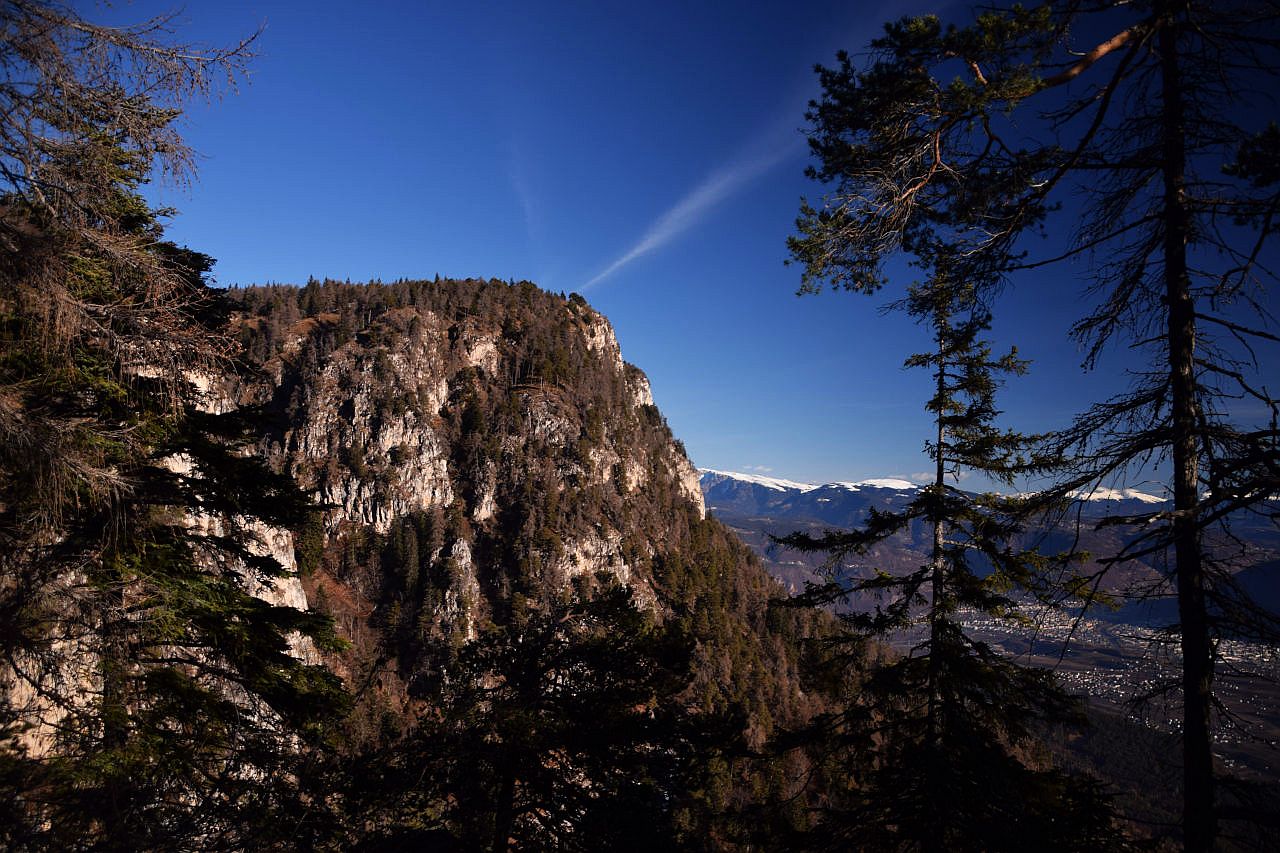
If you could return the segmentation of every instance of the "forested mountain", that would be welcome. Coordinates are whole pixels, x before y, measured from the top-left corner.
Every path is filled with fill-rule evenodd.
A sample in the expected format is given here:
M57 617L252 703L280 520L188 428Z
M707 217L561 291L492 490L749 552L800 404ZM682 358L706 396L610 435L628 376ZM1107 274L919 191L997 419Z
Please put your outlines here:
M587 849L633 827L637 813L653 843L712 847L762 830L740 817L789 798L794 816L803 813L800 756L758 759L777 728L799 726L823 706L801 686L799 650L824 622L815 614L769 607L782 591L724 525L706 517L696 472L654 405L645 374L623 361L609 323L576 295L565 300L524 282L438 280L361 285L324 282L233 291L235 327L258 373L222 383L222 406L259 407L274 425L257 448L261 457L315 495L321 507L295 541L307 601L332 615L352 648L330 661L358 692L351 751L389 751L406 775L430 780L390 796L379 832L444 834L465 845L483 845L504 832L528 846ZM614 589L633 605L596 610ZM394 770L371 787L398 788ZM562 683L586 672L586 683L566 692ZM504 707L485 692L514 690ZM423 769L426 756L462 751Z
M1256 348L1278 343L1265 309L1276 279L1265 263L1280 211L1280 131L1241 124L1251 91L1276 72L1275 4L1159 1L984 9L960 28L928 15L888 24L862 64L839 52L806 116L822 199L803 203L789 246L805 291L898 292L894 306L930 332L931 346L904 362L931 375L928 485L890 479L820 486L695 470L655 405L644 373L623 361L611 325L579 296L552 295L527 282L464 279L215 289L212 257L171 241L144 185L156 175L189 180L195 160L177 122L190 99L215 96L245 80L258 32L222 48L174 41L175 13L131 25L94 24L55 0L0 0L0 735L0 847L19 851L328 850L1046 851L1267 849L1278 817L1273 750L1277 719L1276 507L1280 411ZM1090 369L1119 341L1149 360L1129 389L1044 436L1002 425L1001 390L1029 365L989 339L1002 291L1072 259L1088 259L1089 308L1071 329ZM1119 592L1173 604L1162 629L1099 627L1079 613ZM665 241L668 228L740 181L731 169L693 193L595 282ZM1079 696L1104 697L1138 685L1143 729L1105 712L1091 734ZM1063 254L1038 259L1027 244L1076 209L1084 225ZM970 472L1012 489L1026 477L1052 483L1034 495L976 494L956 487ZM1170 477L1157 496L1105 487L1164 465ZM1161 753L1181 740L1180 782ZM1239 400L1255 402L1256 423L1238 421ZM896 281L903 259L922 279Z
M1045 613L1032 622L996 621L968 613L967 621L984 641L1023 663L1052 667L1069 690L1088 704L1089 727L1053 734L1058 761L1112 784L1120 813L1135 821L1134 835L1162 834L1158 828L1175 822L1181 795L1175 766L1169 758L1177 749L1177 721L1167 700L1151 687L1168 678L1178 658L1168 650L1167 627L1177 621L1176 603L1167 584L1160 584L1159 562L1146 560L1109 574L1105 581L1115 600L1112 606L1095 605L1081 615L1076 601L1063 612ZM928 536L918 523L833 566L825 554L803 553L774 540L799 530L815 535L866 525L876 513L892 513L908 503L922 488L906 481L882 480L817 485L749 474L703 470L700 479L708 510L755 550L773 576L797 593L833 575L855 581L875 577L878 570L902 577L928 560ZM1246 822L1234 824L1221 849L1266 849L1261 819L1275 807L1280 771L1269 736L1277 727L1275 648L1238 633L1224 639L1233 665L1221 677L1224 688L1223 722L1215 730L1215 755L1225 768L1232 805L1225 813ZM1098 490L1084 494L1068 514L1040 518L1041 526L1025 533L1021 540L1050 554L1072 547L1095 558L1114 553L1131 542L1134 534L1112 522L1169 503L1139 490ZM1235 588L1261 609L1280 615L1280 595L1275 576L1280 543L1273 525L1244 512L1231 525L1232 538L1211 540L1224 563L1234 567ZM863 612L872 611L884 598L869 591L850 596L840 607ZM917 637L906 631L894 645L908 648Z

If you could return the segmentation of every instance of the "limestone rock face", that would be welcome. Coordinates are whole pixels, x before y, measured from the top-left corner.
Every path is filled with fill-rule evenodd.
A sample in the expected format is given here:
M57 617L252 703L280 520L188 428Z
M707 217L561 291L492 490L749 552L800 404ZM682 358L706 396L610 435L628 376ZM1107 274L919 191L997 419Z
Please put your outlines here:
M0 692L6 706L26 725L16 732L16 744L33 757L44 756L51 751L61 730L65 728L74 714L90 705L101 692L102 684L100 661L94 649L93 638L67 631L64 636L54 638L39 654L21 652L0 665ZM84 575L70 571L41 590L41 600L52 607L71 607L77 601L79 588L86 582Z
M300 610L308 610L308 601L299 576L293 532L286 529L269 525L255 519L242 521L250 536L249 550L256 555L270 557L283 568L285 575L268 581L248 577L248 592L272 605L291 607ZM190 377L198 393L200 409L214 414L232 411L237 405L227 382L207 373ZM299 634L289 636L290 647L294 655L308 663L320 663L320 657L311 640ZM187 517L187 524L213 535L220 535L224 532L219 521L209 516L196 514ZM175 473L186 474L193 467L189 458L179 455L164 459L164 464ZM297 348L298 340L287 342Z
M633 405L638 407L645 406L655 406L651 386L646 376L638 369L632 369L625 372L629 391Z
M601 315L596 314L587 318L582 326L582 332L586 345L591 353L611 364L619 371L624 370L624 364L616 335L610 323Z
M251 450L277 471L289 474L317 502L314 516L292 531L225 517L184 515L181 522L216 539L236 523L252 534L253 550L283 566L285 577L247 580L250 592L270 604L326 612L343 641L320 650L301 636L290 637L291 652L304 662L321 664L360 689L361 712L372 722L390 713L407 722L454 676L466 643L616 581L658 620L700 626L692 692L711 705L727 707L732 686L791 678L795 665L783 660L762 616L776 590L729 531L706 516L696 471L660 413L645 374L624 361L611 325L580 297L556 297L525 283L438 281L356 286L334 283L248 289L230 294L239 304L234 323L254 373L227 377L193 377L208 412L260 409L268 426ZM43 693L102 695L99 661L88 648L70 645L51 650L59 665L37 668L38 661L16 661L28 671L0 670L0 691L35 724L20 736L33 755L47 751L53 733L68 726L65 709L42 699ZM72 603L83 581L69 575L41 592ZM209 555L219 570L246 576L246 566L221 561L215 545ZM165 462L177 473L192 470L193 462L176 455Z
M83 713L93 719L103 692L101 638L96 633L97 617L88 611L92 587L83 573L69 570L42 586L39 594L48 611L66 613L74 627L60 635L53 633L38 654L22 652L0 664L0 696L25 724L17 733L17 743L29 756L41 758L54 750L59 734L83 724L75 718ZM249 537L248 548L252 554L273 558L286 573L283 577L265 579L252 576L239 559L220 568L244 578L247 592L273 605L308 610L308 601L297 570L293 532L249 519L238 519ZM195 377L193 381L201 395L204 410L223 413L233 405L210 378ZM221 537L228 532L222 521L208 514L187 513L181 523L200 536ZM311 639L295 632L287 638L292 655L309 664L321 664L321 657ZM191 475L194 466L191 458L180 453L163 459L160 463L176 474ZM77 626L76 613L84 622Z
M689 501L697 506L700 517L705 517L705 505L700 483L700 475L697 469L685 455L681 454L673 458L675 475L678 479L680 491Z
M334 526L344 521L370 526L385 533L393 518L426 507L451 503L453 497L447 465L447 446L432 422L432 415L445 404L448 391L444 369L448 340L442 342L438 319L429 312L402 312L382 319L395 345L372 348L355 340L329 354L320 370L307 376L284 435L268 450L305 488L313 490L321 503L334 507L327 519ZM273 372L279 382L296 379L290 365L282 359ZM470 353L483 363L489 341L473 341Z
M324 507L324 527L330 548L361 531L394 538L410 517L427 518L436 541L423 567L444 588L430 615L439 624L459 620L468 637L512 572L533 574L540 588L555 588L604 571L631 587L639 599L656 601L647 564L659 544L655 529L643 529L637 507L662 494L705 516L697 472L666 427L644 373L624 361L612 325L577 296L566 300L524 285L495 282L441 282L384 286L331 286L309 293L287 292L302 305L262 357L262 379L233 388L238 401L274 409L283 425L261 448L273 465L293 475ZM279 319L246 300L244 326L252 349L262 352L260 333ZM367 592L381 581L368 576L355 586Z

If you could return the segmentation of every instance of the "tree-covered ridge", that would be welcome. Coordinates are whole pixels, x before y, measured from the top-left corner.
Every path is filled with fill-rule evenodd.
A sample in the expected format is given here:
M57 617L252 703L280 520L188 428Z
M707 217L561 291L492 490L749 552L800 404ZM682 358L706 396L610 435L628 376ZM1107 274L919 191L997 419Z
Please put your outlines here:
M819 615L769 607L782 591L724 527L703 515L695 474L650 397L643 374L621 360L606 321L580 298L551 295L528 283L442 280L363 285L313 282L302 288L272 287L238 290L240 338L260 362L264 380L238 388L242 399L263 403L282 427L262 448L268 459L322 494L335 482L369 482L363 498L331 508L299 537L311 598L332 611L356 647L338 664L355 684L382 681L366 693L354 734L363 749L420 757L441 748L433 737L490 751L455 754L388 810L386 832L416 832L491 845L503 825L524 845L584 849L607 843L611 809L601 801L562 814L578 828L566 835L519 805L546 783L572 801L574 791L545 775L547 762L580 764L604 788L631 756L661 751L663 767L638 772L628 785L654 784L647 826L667 839L660 846L719 848L807 819L799 785L806 761L797 751L778 757L768 751L775 730L800 725L823 704L801 685L801 646L826 623ZM479 696L520 696L537 685L521 667L544 667L533 638L544 635L555 650L582 634L573 626L602 606L633 629L613 628L599 637L619 660L666 659L659 682L645 681L642 664L584 681L648 693L627 706L654 708L615 730L627 738L594 742L588 755L553 735L590 722L573 711L591 695L512 699L505 709ZM405 504L398 471L435 471L440 481ZM301 431L321 412L338 414L326 423L322 461ZM387 520L363 511L365 500L404 508ZM522 771L504 770L492 751L496 737ZM467 793L448 761L491 769L466 777ZM605 603L620 582L635 612ZM431 438L406 449L393 441L411 433ZM498 727L471 741L469 725ZM522 707L544 719L526 729ZM465 796L475 812L446 805ZM436 818L410 827L424 808ZM651 632L652 643L628 648Z
M1015 665L971 633L960 612L1018 618L1024 601L1095 600L1103 580L1050 573L1043 557L1017 548L1026 500L961 492L947 478L974 469L1006 482L1025 471L1061 473L1049 501L1167 457L1173 509L1148 504L1111 523L1137 528L1099 567L1151 558L1178 599L1184 708L1183 845L1196 851L1237 841L1231 818L1275 817L1265 785L1226 796L1208 732L1227 631L1274 640L1279 629L1207 547L1242 510L1274 525L1279 403L1257 379L1260 348L1280 341L1260 316L1275 285L1266 242L1276 233L1279 134L1237 100L1275 73L1277 6L1268 0L1090 0L976 11L971 24L948 28L932 15L890 23L864 66L841 54L809 116L823 204L804 207L792 247L806 288L880 289L886 262L904 253L923 275L901 304L934 333L935 348L908 361L934 373L934 482L855 532L787 540L844 555L895 534L931 533L926 560L855 581L837 572L790 608L747 550L703 510L694 470L602 317L579 296L555 297L526 282L440 280L211 290L206 255L171 243L140 189L152 173L186 174L191 158L175 123L186 100L241 77L252 38L222 51L172 43L169 16L134 27L98 27L54 0L0 0L0 845L17 850L473 849L664 849L1074 850L1126 845L1097 787L1049 765L1039 737L1073 710L1045 671ZM1119 338L1151 357L1128 393L1092 408L1054 440L1037 444L996 426L998 376L1022 370L983 341L1002 286L1067 259L1086 261L1094 305L1074 328L1090 366ZM1081 227L1061 257L1031 257L1026 238L1057 219L1065 189L1081 192ZM879 610L828 615L802 605L838 603L853 585L882 594ZM908 653L890 654L878 640L915 630ZM1232 417L1241 398L1263 413L1251 427Z

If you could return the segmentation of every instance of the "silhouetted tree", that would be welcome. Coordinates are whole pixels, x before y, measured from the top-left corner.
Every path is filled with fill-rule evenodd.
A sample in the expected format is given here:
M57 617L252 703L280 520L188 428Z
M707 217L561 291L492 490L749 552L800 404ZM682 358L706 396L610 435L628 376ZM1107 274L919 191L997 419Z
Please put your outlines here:
M1276 517L1271 497L1280 485L1280 450L1276 398L1261 382L1278 338L1268 327L1267 298L1276 281L1266 258L1276 227L1280 149L1274 102L1264 96L1279 67L1280 8L1266 0L1229 2L1079 0L1061 4L984 10L968 26L946 27L934 16L910 18L889 25L862 69L843 53L834 69L820 69L824 97L812 108L815 177L834 186L821 208L805 205L792 249L806 264L806 282L830 281L855 288L877 287L885 258L913 247L922 232L942 233L961 259L958 276L997 284L1010 279L1039 287L1036 271L1074 260L1084 262L1093 309L1072 328L1092 369L1112 341L1127 342L1150 359L1128 392L1090 409L1058 437L1056 450L1074 458L1050 499L1155 467L1166 471L1174 506L1123 519L1142 531L1106 563L1168 555L1168 584L1178 599L1183 708L1185 847L1210 850L1217 830L1211 736L1215 637L1230 631L1275 638L1276 618L1251 606L1229 580L1231 566L1206 547L1206 532L1244 511ZM1065 250L1030 256L1030 237L1068 216L1075 234Z
M204 281L211 259L165 241L158 218L137 193L154 166L183 175L190 158L172 124L184 97L208 92L211 76L240 72L248 43L223 51L201 51L165 42L167 18L133 28L97 27L60 5L34 0L8 0L0 5L0 460L0 778L6 810L0 836L11 849L242 849L251 840L302 839L309 761L347 701L337 677L300 659L301 650L335 645L329 620L266 600L272 584L287 573L261 537L302 519L307 503L293 485L243 453L250 428L242 413L215 415L201 389L231 365L224 310Z
M872 512L864 529L815 537L802 533L781 538L779 543L802 550L830 552L828 582L810 586L800 601L813 604L843 604L852 594L873 594L880 600L872 613L847 610L839 615L847 635L837 638L826 666L860 671L868 666L862 640L910 642L907 653L884 661L867 676L844 710L821 718L815 728L817 747L852 761L849 795L835 796L805 844L818 849L1021 850L1095 850L1114 844L1109 806L1093 784L1035 765L1036 721L1068 721L1080 715L1046 670L1014 664L966 628L964 619L979 616L1021 620L1023 603L1053 599L1045 559L1009 546L1020 528L1020 501L993 494L974 496L949 484L962 473L978 472L1006 483L1040 465L1024 436L995 428L995 395L1002 374L1020 374L1026 367L1013 353L996 357L982 337L991 319L972 284L950 278L950 253L920 246L921 261L934 273L930 281L913 286L899 306L933 330L935 350L908 358L907 365L931 370L936 390L927 405L937 430L927 449L935 468L933 481L900 513ZM850 577L844 569L848 557L916 524L923 523L932 535L931 561L901 576L879 571L866 580Z
M400 773L387 777L412 783L402 795L410 808L388 823L394 836L445 839L460 849L529 850L674 849L677 845L673 813L690 756L690 744L675 697L688 682L689 647L680 636L658 626L611 577L601 576L593 593L580 583L578 592L545 606L519 599L506 626L491 628L465 647L442 681L433 704L439 708L420 719L418 733L395 750L403 757Z

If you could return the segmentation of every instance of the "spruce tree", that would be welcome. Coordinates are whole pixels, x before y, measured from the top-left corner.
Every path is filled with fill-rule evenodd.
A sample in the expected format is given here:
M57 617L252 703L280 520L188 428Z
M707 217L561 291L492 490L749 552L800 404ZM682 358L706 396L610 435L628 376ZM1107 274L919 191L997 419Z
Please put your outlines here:
M1213 847L1218 807L1211 744L1215 639L1231 633L1271 641L1278 637L1276 617L1252 605L1229 577L1240 566L1211 547L1238 512L1275 516L1269 500L1280 484L1280 438L1276 398L1263 381L1277 342L1266 307L1277 282L1267 259L1280 199L1275 192L1280 158L1274 101L1264 97L1279 67L1280 10L1271 2L1178 0L1104 1L985 10L966 26L948 27L931 15L891 23L861 69L844 53L834 68L820 70L824 97L813 105L811 144L821 164L811 174L833 186L821 208L805 204L792 246L811 280L862 287L878 283L885 259L910 247L922 227L944 229L971 279L1040 287L1045 270L1080 261L1093 308L1072 327L1090 369L1107 357L1110 343L1128 344L1148 359L1127 392L1091 408L1058 436L1053 449L1070 460L1049 499L1152 471L1166 477L1173 505L1121 520L1137 531L1123 552L1105 556L1103 566L1140 558L1165 562L1168 591L1178 600L1179 620L1170 632L1181 653L1182 676L1172 689L1183 698L1184 838L1189 851ZM1065 249L1039 253L1033 238L1050 227L1073 232Z
M560 596L539 602L516 593L508 623L489 627L460 650L430 693L433 710L425 713L408 739L394 745L365 796L385 813L369 844L431 845L433 849L510 850L684 849L674 820L690 769L693 729L676 698L689 682L690 643L678 630L658 625L610 574L601 574L592 582L582 577Z

